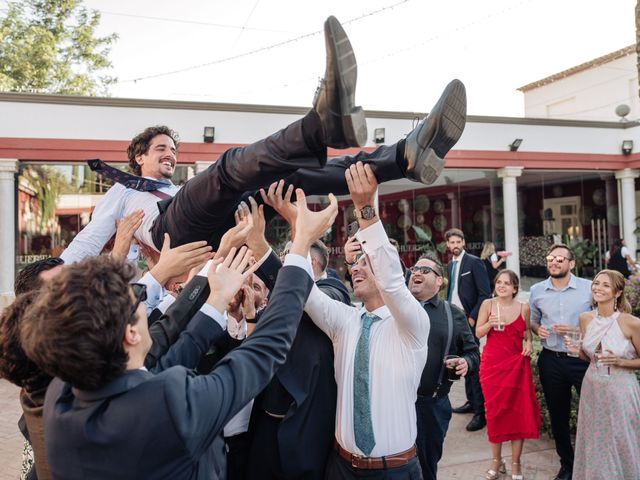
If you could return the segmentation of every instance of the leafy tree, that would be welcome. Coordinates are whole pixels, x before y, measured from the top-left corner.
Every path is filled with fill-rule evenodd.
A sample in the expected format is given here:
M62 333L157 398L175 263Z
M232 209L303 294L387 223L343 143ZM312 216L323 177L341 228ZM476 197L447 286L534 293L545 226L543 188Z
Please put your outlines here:
M117 38L116 34L96 38L95 32L100 20L100 12L82 7L82 0L23 0L9 3L6 15L0 18L0 90L7 91L49 93L80 95L107 95L109 85L116 80L104 72L112 66L108 56L111 45Z

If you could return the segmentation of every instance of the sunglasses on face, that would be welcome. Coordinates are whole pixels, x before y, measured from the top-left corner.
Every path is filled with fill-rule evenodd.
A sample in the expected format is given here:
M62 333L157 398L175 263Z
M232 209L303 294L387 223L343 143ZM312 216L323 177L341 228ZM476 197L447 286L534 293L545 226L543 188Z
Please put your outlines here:
M429 274L427 273L432 272L437 276L441 276L436 270L431 267L427 266L411 266L410 270L412 274L418 273L418 272L424 275Z
M137 310L139 305L147 300L147 287L145 284L137 283L131 283L130 286L132 288L134 295L136 299L133 310L131 316L132 317L134 316Z
M557 255L556 256L550 255L549 254L546 258L547 263L550 263L554 261L555 259L556 263L561 264L565 261L567 261L571 260L566 257Z

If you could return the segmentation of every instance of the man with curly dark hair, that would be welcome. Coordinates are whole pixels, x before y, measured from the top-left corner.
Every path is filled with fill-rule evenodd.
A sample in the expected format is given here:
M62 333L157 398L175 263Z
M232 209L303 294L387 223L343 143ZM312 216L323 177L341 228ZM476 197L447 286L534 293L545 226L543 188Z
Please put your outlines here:
M164 233L169 233L173 246L206 239L215 249L222 234L233 225L235 208L244 196L282 178L311 195L346 194L348 190L344 178L345 170L358 161L370 163L379 183L400 178L409 178L427 184L433 183L444 167L444 157L461 136L466 120L466 97L464 85L458 79L451 82L429 114L405 139L393 145L382 146L372 153L361 152L356 155L328 159L328 147L340 149L363 146L367 139L367 127L363 109L355 105L357 63L348 37L335 17L330 17L325 23L325 39L327 54L325 76L315 96L312 109L301 119L264 139L242 148L228 149L211 167L189 180L181 189L171 182L177 160L177 134L165 126L150 127L133 139L128 149L129 164L133 172L141 176L130 185L119 172L110 172L119 183L113 186L95 209L92 220L74 239L61 256L68 264L98 254L113 234L117 220L139 209L144 210L144 218L135 235L138 241L156 251L160 250ZM147 187L153 191L138 191ZM103 167L106 175L110 169ZM126 188L124 183L136 188Z

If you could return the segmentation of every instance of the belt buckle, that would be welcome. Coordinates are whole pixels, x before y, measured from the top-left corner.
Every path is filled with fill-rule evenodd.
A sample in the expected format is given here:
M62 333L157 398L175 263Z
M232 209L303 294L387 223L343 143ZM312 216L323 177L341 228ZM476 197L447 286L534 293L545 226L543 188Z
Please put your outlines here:
M367 457L351 453L351 466L354 468L360 468L357 463L359 461Z

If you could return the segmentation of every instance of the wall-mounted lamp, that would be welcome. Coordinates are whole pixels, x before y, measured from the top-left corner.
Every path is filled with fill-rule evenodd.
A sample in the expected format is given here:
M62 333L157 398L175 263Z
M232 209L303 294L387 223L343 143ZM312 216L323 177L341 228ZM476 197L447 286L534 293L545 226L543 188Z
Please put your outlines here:
M379 144L383 144L385 141L385 128L376 128L374 131L374 143Z
M215 127L207 126L204 127L204 131L203 138L205 143L212 143L214 142L215 132Z
M517 151L522 143L523 139L517 138L512 142L512 143L508 145L511 152L513 152Z
M623 140L621 149L623 154L625 155L629 155L632 153L634 144L633 140Z

